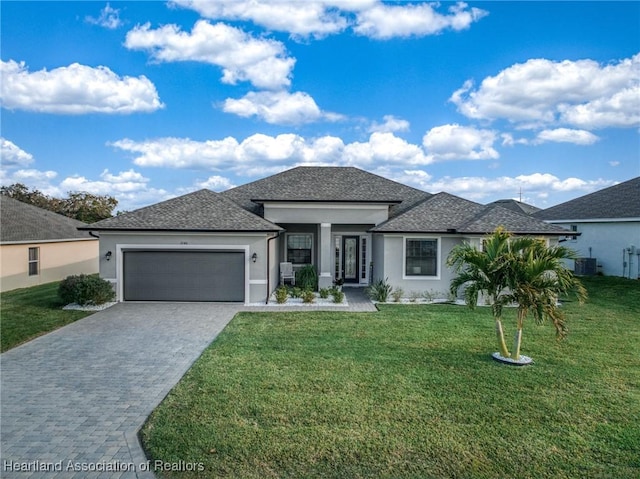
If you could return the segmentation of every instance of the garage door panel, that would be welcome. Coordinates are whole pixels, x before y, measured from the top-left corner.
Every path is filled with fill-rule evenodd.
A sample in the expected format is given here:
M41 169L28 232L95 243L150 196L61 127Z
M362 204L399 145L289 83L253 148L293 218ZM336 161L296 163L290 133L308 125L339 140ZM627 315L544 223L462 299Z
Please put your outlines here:
M124 251L124 299L143 301L244 301L245 278L244 273L244 252L188 251L155 251Z

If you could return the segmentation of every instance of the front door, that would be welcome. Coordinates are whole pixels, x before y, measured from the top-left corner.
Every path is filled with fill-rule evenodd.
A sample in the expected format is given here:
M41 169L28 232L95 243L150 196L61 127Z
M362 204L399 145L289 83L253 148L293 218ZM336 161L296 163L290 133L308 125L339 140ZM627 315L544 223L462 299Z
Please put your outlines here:
M359 236L343 236L343 259L342 263L343 277L345 283L359 283L358 273L359 267L358 268L359 248Z

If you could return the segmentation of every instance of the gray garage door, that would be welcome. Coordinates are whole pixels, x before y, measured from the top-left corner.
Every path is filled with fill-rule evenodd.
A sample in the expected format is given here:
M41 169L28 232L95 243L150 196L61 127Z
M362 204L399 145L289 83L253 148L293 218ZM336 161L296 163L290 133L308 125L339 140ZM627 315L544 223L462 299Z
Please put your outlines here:
M230 302L245 301L244 252L152 250L154 251L125 251L123 255L124 283L124 299L130 301L211 301Z

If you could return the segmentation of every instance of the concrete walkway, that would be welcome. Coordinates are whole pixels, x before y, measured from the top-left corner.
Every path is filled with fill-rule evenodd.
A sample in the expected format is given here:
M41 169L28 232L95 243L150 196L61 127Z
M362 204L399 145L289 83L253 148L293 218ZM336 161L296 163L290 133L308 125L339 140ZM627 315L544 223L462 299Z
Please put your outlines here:
M1 384L0 435L1 443L0 478L154 478L147 469L147 461L136 434L148 416L238 311L262 311L310 310L303 308L277 307L245 307L241 305L202 303L121 303L2 354L0 358ZM377 311L361 289L345 288L349 307L331 307L330 311Z

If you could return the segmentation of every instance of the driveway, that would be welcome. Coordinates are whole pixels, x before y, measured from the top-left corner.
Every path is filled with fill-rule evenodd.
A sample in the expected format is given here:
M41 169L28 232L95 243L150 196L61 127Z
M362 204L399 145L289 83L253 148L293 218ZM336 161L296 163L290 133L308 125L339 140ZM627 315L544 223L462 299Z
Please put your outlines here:
M77 477L132 478L154 477L146 470L146 459L137 439L137 432L152 411L235 314L242 309L241 305L201 303L160 304L120 303L114 306L2 354L1 361L1 446L0 477L61 478Z

